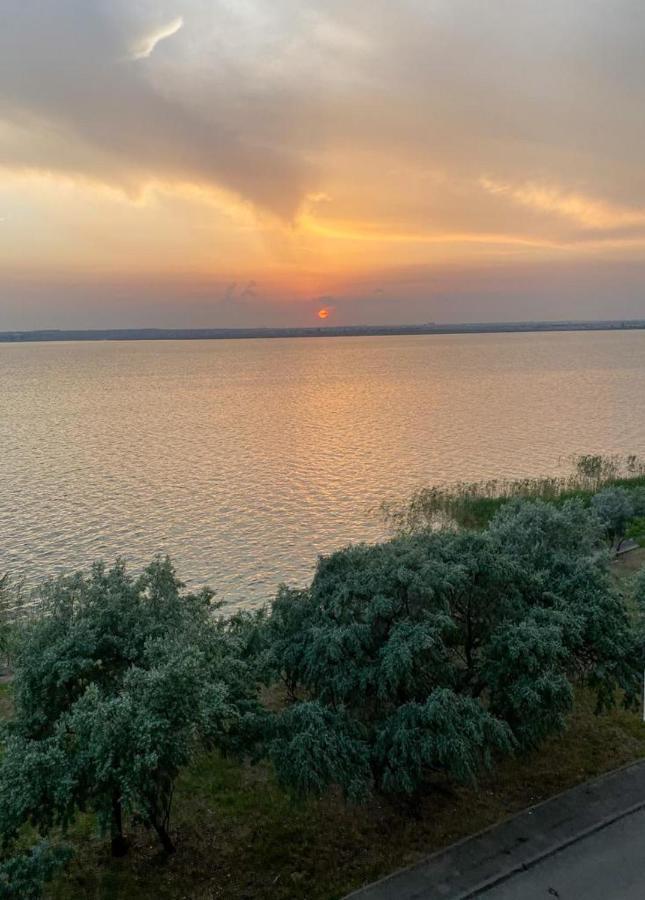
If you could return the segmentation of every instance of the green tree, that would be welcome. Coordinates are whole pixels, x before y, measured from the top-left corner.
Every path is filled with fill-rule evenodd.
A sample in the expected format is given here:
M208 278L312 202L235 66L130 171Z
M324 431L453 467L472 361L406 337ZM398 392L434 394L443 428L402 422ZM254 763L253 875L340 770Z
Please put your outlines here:
M490 765L496 755L536 745L547 735L563 728L572 704L574 683L581 680L596 690L599 710L612 703L618 686L633 696L637 682L633 635L623 601L610 580L600 524L580 502L568 502L559 507L543 502L511 501L499 512L486 532L425 531L373 546L353 546L321 559L311 586L307 591L280 590L266 624L265 665L286 683L296 700L279 719L270 749L280 780L300 791L321 790L329 783L339 783L350 797L372 790L415 795L430 772L441 772L458 779L473 779L481 765Z
M591 500L591 506L596 513L604 528L608 540L615 551L619 551L626 536L629 524L635 514L633 498L628 490L618 487L608 487L593 496Z
M225 750L241 750L250 743L258 720L255 680L240 655L237 639L224 622L215 618L211 592L185 593L168 559L156 559L139 578L129 574L121 561L109 569L97 563L88 576L81 574L48 582L41 593L41 616L26 626L16 655L14 687L15 712L0 767L0 830L6 842L15 838L26 821L45 834L54 826L66 827L80 809L91 808L111 831L113 854L125 853L124 816L134 813L155 830L165 851L174 850L169 827L174 784L178 774L200 747L218 746Z
M633 644L634 637L624 598L609 571L610 556L603 547L603 527L595 515L587 510L581 501L571 500L560 506L544 502L512 504L502 510L491 523L489 533L501 551L508 553L524 571L535 605L564 617L562 635L568 655L567 671L571 679L585 683L596 691L599 711L613 705L616 686L625 690L627 702L631 702L637 687L638 672L634 667Z

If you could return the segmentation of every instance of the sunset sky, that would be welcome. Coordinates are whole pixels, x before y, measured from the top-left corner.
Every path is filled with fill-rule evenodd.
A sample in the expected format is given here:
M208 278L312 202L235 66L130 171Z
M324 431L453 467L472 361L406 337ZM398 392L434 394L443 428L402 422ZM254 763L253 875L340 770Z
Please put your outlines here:
M632 0L3 0L0 36L0 328L285 325L313 324L326 309L325 324L645 317L645 4Z

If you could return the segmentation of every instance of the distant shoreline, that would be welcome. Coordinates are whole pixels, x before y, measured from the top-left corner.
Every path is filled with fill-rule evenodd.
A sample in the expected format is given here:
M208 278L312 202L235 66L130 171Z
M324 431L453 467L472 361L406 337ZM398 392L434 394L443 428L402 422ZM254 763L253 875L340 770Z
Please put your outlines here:
M521 322L429 324L393 326L353 326L246 328L176 329L149 328L119 329L57 330L10 331L0 332L0 343L72 341L193 340L329 337L465 334L550 332L561 331L594 331L645 330L645 319L630 320L601 320Z

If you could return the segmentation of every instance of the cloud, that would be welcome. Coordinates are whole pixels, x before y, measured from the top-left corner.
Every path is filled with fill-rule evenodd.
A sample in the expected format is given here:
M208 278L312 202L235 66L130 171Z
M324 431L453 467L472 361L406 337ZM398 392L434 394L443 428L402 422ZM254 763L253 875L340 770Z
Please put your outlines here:
M484 177L479 180L480 186L490 194L509 198L522 205L539 211L564 217L587 229L609 230L631 226L645 225L645 210L622 207L577 193L567 192L553 186L528 183L515 186Z
M400 0L328 0L116 0L5 0L0 38L0 163L101 179L134 192L151 180L183 181L229 191L259 208L290 220L308 196L330 194L337 206L353 204L358 217L386 214L406 218L407 230L416 230L438 208L454 232L472 231L475 219L505 218L514 225L505 197L491 195L477 210L471 196L458 196L460 184L472 185L484 170L492 180L515 185L556 184L562 196L587 196L580 183L610 206L645 205L645 172L641 164L644 137L645 61L636 37L645 27L645 8L635 0L581 4L576 0L528 0L520 4L489 5L467 0ZM554 204L553 197L536 197L524 207ZM182 39L153 50L181 28ZM426 181L429 170L440 174L443 180ZM123 64L128 57L146 66Z
M30 191L29 214L17 188L4 206L12 221L2 232L5 258L21 256L22 264L48 284L49 265L97 267L104 244L112 247L109 264L122 270L187 267L216 274L226 298L221 309L250 308L252 296L244 287L257 277L263 297L291 294L307 298L334 292L341 277L374 271L384 284L386 272L417 265L428 285L433 265L475 266L484 261L583 259L602 255L640 261L645 253L645 117L644 5L638 0L524 0L520 3L463 0L154 0L4 0L0 47L0 168L20 187L18 174L36 172L57 188ZM123 202L118 211L87 184L116 187ZM176 222L182 194L192 197Z
M134 60L149 58L158 44L162 41L176 34L184 26L184 21L182 16L178 16L167 24L157 29L136 41L132 46L130 53L130 58Z
M258 286L254 279L241 284L234 282L228 283L225 287L220 301L220 305L235 306L253 301L257 298L257 292Z
M284 132L280 141L275 140L270 127L254 127L251 104L244 104L233 72L217 69L209 73L208 100L196 103L192 80L186 87L181 60L156 62L158 54L153 54L146 67L123 64L133 47L148 57L155 44L171 30L154 26L165 10L121 0L60 0L55 4L42 0L5 0L0 38L0 165L17 169L28 168L98 179L134 192L151 181L184 182L230 191L250 203L284 217L292 215L300 201L305 163L294 153Z

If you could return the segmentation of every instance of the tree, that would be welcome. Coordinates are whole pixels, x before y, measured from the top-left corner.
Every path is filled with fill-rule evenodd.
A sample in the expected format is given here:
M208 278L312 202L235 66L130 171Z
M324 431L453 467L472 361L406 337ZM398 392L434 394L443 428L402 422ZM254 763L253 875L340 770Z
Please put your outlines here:
M125 853L124 816L134 813L155 830L166 853L174 850L169 827L174 785L177 775L201 746L218 746L225 750L241 750L251 738L258 711L255 683L239 653L235 637L213 614L212 593L206 589L196 594L184 593L169 560L156 558L139 578L130 575L121 561L109 569L97 563L88 576L81 574L48 582L41 593L41 616L26 626L15 658L15 715L0 766L0 830L6 843L13 840L27 821L45 834L54 826L66 827L79 809L92 808L105 828L110 827L114 855Z
M603 528L595 515L586 509L581 501L571 500L560 506L543 502L511 504L502 510L491 523L489 533L501 551L509 553L524 571L538 605L565 617L563 636L568 655L568 670L571 676L596 690L599 711L613 705L616 686L626 691L626 702L631 703L637 689L638 675L634 660L633 630L624 599L609 572L610 555L603 548Z
M634 516L634 504L630 492L623 488L606 488L593 496L591 500L591 505L603 525L606 534L611 546L618 552L625 538L630 521Z
M562 729L572 705L574 681L583 681L596 690L599 709L611 704L619 686L632 698L639 677L633 656L634 640L623 601L610 580L599 521L579 502L553 504L521 501L507 503L485 532L428 531L400 537L382 544L349 547L320 560L311 586L307 591L280 590L266 624L266 665L285 681L296 700L278 719L270 749L280 780L299 791L320 791L335 782L350 796L361 796L370 790L414 796L432 771L461 780L473 779L481 766L491 765L497 755L534 746L550 734Z

